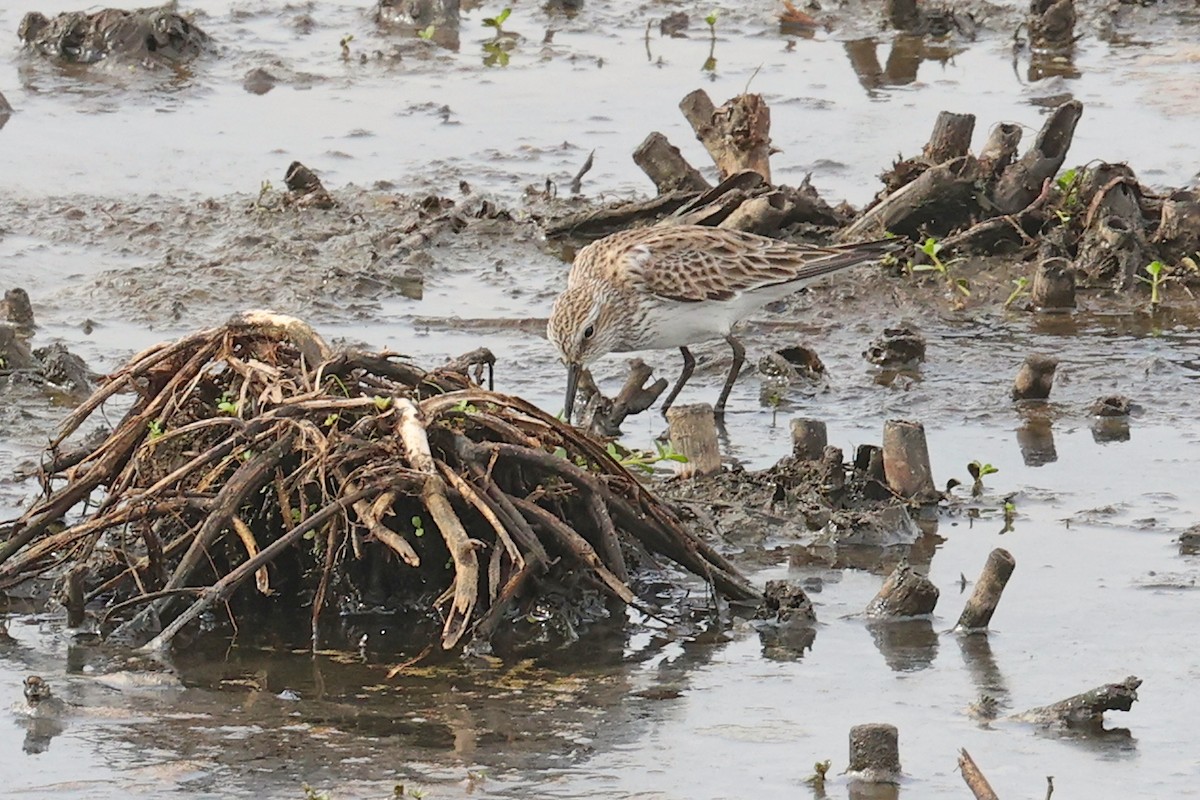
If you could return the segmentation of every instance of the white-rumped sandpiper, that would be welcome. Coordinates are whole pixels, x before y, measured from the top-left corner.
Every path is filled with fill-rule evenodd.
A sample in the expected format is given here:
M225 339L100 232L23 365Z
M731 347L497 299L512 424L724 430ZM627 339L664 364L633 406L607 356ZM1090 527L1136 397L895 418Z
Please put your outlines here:
M662 405L665 414L692 373L695 363L687 345L723 337L733 349L733 361L714 411L719 418L744 361L745 349L732 334L734 325L765 304L791 294L813 280L839 270L874 261L896 246L887 240L828 247L795 244L734 230L688 225L651 227L620 232L585 246L578 253L570 271L567 288L555 301L546 332L568 368L565 414L570 419L582 369L605 353L678 347L684 359L683 371Z

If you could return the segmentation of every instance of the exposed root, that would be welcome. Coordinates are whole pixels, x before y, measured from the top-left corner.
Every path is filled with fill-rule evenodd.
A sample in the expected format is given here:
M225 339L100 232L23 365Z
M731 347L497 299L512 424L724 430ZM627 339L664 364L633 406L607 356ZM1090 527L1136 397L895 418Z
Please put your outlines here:
M46 494L17 520L0 529L0 589L52 570L86 564L87 600L106 602L121 625L113 635L151 649L162 648L201 614L224 602L237 614L263 603L309 604L316 647L321 614L328 606L380 607L441 617L440 648L451 650L474 638L488 639L519 603L535 598L541 585L587 585L657 618L667 613L635 595L630 585L628 553L659 554L708 579L727 596L745 600L758 595L724 558L686 531L674 515L609 456L601 444L522 400L477 388L464 371L490 361L478 355L430 373L388 354L331 353L319 336L297 319L253 311L225 325L144 351L133 359L69 416L51 446L43 479ZM120 397L132 397L121 422L90 451L62 456L68 438ZM257 591L236 593L252 577Z

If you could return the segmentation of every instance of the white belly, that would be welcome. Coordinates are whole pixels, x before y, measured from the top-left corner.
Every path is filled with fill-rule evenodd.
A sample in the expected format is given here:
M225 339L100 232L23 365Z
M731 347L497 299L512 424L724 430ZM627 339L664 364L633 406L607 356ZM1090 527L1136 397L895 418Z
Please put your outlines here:
M615 350L621 352L636 350L680 347L727 336L738 321L755 308L757 303L745 309L737 300L725 302L714 302L690 303L667 301L645 314Z

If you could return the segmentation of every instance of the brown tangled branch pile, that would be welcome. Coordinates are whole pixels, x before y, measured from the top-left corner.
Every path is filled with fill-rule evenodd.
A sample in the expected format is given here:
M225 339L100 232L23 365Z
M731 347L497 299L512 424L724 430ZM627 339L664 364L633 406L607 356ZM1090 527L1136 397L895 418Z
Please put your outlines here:
M487 641L509 614L547 585L584 584L652 615L664 614L631 590L630 565L651 565L658 554L707 579L724 595L745 600L757 594L726 560L693 535L594 440L518 398L483 390L454 366L427 372L391 354L332 353L310 328L294 318L253 311L226 324L138 354L65 421L43 473L44 495L19 519L0 529L0 589L47 572L64 573L77 603L104 601L122 639L161 649L186 625L219 602L248 608L256 592L234 592L253 577L258 597L273 595L310 603L315 647L319 619L332 598L362 597L367 580L387 585L394 609L440 615L440 645L449 650L470 640ZM97 445L66 450L63 443L119 392L137 396L119 424Z

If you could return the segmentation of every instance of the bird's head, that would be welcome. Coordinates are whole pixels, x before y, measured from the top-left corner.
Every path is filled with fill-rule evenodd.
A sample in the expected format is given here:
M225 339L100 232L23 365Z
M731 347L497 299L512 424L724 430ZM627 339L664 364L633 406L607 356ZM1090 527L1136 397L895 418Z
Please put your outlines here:
M618 345L619 328L615 323L615 306L605 294L589 284L577 284L567 288L555 301L547 326L547 338L554 344L568 370L568 379L565 412L569 416L573 407L579 378L583 367L612 350Z

